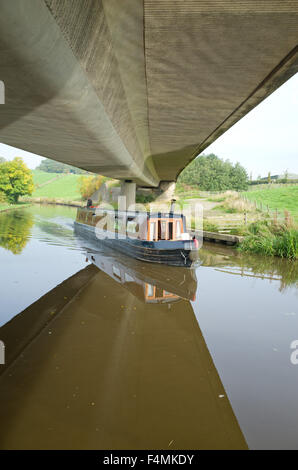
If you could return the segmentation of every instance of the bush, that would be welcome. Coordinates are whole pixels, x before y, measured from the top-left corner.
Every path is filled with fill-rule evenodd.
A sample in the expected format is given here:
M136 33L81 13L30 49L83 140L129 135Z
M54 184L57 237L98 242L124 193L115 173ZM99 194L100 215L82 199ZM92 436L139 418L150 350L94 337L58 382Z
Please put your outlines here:
M298 258L298 230L293 228L288 228L284 225L278 225L272 224L266 221L261 221L251 224L248 228L248 234L244 239L240 246L240 251L252 252L269 256L277 256L294 260Z
M140 194L141 195L136 195L136 203L146 204L149 203L153 202L155 200L155 196L154 198L153 194L144 195Z

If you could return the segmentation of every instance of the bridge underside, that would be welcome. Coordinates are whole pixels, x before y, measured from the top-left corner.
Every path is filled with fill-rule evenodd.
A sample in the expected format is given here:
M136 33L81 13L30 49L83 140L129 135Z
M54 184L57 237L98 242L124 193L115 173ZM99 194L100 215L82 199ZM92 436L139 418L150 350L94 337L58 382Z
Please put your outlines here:
M251 0L247 1L219 0L202 1L184 0L94 0L15 0L1 3L0 28L0 46L1 80L5 83L6 103L0 107L0 140L4 143L98 173L120 179L130 179L143 186L157 186L161 180L175 180L180 171L200 152L289 78L298 71L298 2L285 0Z

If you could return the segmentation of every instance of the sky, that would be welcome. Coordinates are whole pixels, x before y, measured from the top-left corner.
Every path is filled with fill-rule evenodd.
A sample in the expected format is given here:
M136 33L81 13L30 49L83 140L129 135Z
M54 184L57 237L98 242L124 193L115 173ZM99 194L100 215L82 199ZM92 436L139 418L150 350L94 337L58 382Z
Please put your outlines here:
M205 150L203 154L214 153L224 159L228 159L234 163L238 162L246 168L249 176L252 172L253 180L260 176L267 176L270 170L271 175L289 173L298 173L298 73L288 81L239 121ZM0 143L0 155L9 160L17 156L21 156L30 169L34 169L39 164L43 157Z
M290 79L233 126L204 151L204 154L213 153L224 159L229 159L235 163L239 161L246 169L250 176L251 171L254 180L260 175L267 176L270 170L271 175L284 174L286 170L290 173L298 173L298 73Z

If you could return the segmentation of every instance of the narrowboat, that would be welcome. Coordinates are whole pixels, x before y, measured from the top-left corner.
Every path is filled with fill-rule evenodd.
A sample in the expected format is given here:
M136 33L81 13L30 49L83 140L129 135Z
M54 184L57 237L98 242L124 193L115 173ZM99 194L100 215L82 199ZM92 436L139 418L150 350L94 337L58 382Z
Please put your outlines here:
M186 220L184 214L177 214L173 212L165 213L123 211L117 210L113 211L102 208L90 207L78 208L75 224L75 230L77 234L99 240L104 244L125 254L141 261L177 266L190 267L198 264L198 241L194 238L192 239L186 229Z

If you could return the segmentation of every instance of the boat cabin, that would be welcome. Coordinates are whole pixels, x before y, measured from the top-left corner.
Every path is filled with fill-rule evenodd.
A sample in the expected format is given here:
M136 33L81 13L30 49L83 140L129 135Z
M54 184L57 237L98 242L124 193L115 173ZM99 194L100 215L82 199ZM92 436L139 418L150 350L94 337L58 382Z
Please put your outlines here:
M184 215L171 212L167 213L134 212L130 211L112 211L94 208L79 208L77 214L77 222L93 226L100 227L103 231L126 234L131 238L136 238L141 240L154 241L168 241L189 240L190 236L186 231L186 221Z
M148 215L147 220L147 225L146 240L154 241L167 240L179 240L188 238L186 232L186 228L185 217L179 214L169 213L168 214L164 213L153 213Z

